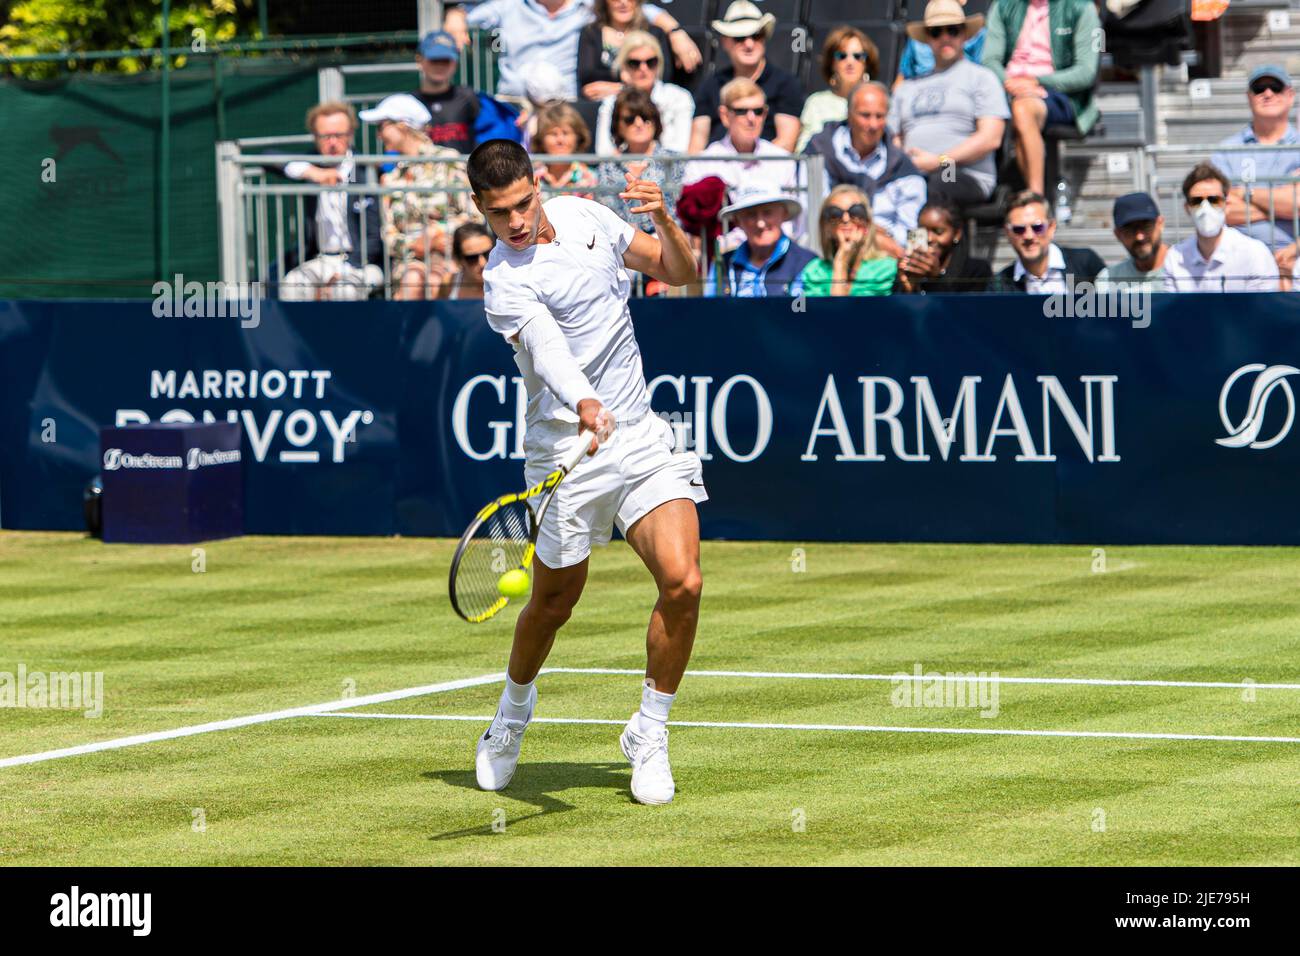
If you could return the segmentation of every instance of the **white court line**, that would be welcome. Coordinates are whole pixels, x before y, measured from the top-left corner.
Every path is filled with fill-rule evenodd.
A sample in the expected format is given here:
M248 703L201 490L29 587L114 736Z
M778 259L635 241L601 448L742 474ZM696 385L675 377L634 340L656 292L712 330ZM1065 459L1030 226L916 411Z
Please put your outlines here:
M1300 743L1299 737L1278 737L1165 733L997 729L911 727L860 725L721 722L690 721L669 721L669 726L677 727L864 732L885 733L948 734L1085 738L1290 743ZM363 719L433 720L487 722L494 718L489 715L440 715L322 712L311 716ZM626 725L626 719L550 718L534 717L531 723L613 725Z
M237 728L291 718L317 715L323 712L382 703L413 697L442 693L480 685L503 682L505 673L494 673L436 684L293 708L255 715L234 718L167 730L135 735L55 750L0 759L0 768L34 763Z
M381 693L342 701L336 701L119 738L55 750L0 759L0 768L40 762L305 716L352 716L328 712L502 682L505 673L496 673L437 684ZM1211 688L1239 688L1300 690L1300 684L1271 683L1008 677L985 675L984 680L998 683ZM915 674L855 674L800 672L732 671L688 671L686 677L705 677L893 681L902 678L916 680ZM877 728L840 725L694 724L685 721L677 726L748 727L778 729L828 729L912 732L1033 735L1099 736L1085 732L1019 731ZM588 668L542 668L540 674L643 675L644 669ZM1150 739L1184 739L1300 742L1292 738L1223 737L1208 735L1155 735ZM927 680L968 682L969 677L937 675L922 675ZM1135 736L1142 738L1152 735L1101 734L1100 736Z
M1218 688L1300 690L1300 684L1243 682L1213 682L1079 678L1012 677L977 674L976 679L989 683L1018 684L1173 687L1196 688ZM895 674L861 674L794 672L734 671L709 671L687 670L685 677L707 677L887 681L909 680L946 681L970 683L970 673L949 675L899 672ZM542 668L540 674L562 674L645 675L643 669L583 668Z

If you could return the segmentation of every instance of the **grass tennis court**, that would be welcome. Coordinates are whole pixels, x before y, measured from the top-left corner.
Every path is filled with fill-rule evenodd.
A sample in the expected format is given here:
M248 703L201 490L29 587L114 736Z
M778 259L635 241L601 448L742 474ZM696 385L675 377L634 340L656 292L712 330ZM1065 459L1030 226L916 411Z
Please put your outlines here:
M0 862L7 864L1100 864L1300 864L1300 590L1294 549L1106 547L1103 573L1093 548L705 542L703 615L694 658L671 717L671 749L678 798L666 808L633 804L617 734L638 703L645 619L654 596L649 576L621 542L595 553L587 593L539 679L540 705L511 788L495 795L474 788L473 745L495 708L515 610L476 628L456 619L445 598L450 540L255 538L205 544L200 574L191 547L108 547L79 535L0 532L0 673L103 672L103 716L88 719L79 708L0 708ZM11 758L256 716L258 722L17 764ZM920 685L889 680L920 665L924 674L984 676L963 707L942 696L943 681Z

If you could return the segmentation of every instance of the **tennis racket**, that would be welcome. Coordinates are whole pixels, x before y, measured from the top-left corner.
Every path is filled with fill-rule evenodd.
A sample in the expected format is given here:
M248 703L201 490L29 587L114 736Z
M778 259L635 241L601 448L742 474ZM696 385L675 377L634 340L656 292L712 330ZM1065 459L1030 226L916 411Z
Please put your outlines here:
M559 485L588 452L595 433L589 430L581 433L580 440L566 459L540 482L526 490L500 496L479 511L460 539L450 568L449 593L452 607L461 618L471 623L485 622L507 606L510 600L498 591L498 581L505 572L517 569L527 572L534 555L538 530Z

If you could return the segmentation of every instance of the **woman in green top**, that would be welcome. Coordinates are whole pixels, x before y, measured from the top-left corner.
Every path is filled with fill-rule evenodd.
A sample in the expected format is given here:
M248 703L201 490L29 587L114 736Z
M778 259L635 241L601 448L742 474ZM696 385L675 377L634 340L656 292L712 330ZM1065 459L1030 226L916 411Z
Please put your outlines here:
M868 199L858 188L848 185L839 185L832 190L823 204L820 227L823 258L813 260L805 267L798 281L805 296L885 295L890 293L897 274L898 261L887 255L878 247Z

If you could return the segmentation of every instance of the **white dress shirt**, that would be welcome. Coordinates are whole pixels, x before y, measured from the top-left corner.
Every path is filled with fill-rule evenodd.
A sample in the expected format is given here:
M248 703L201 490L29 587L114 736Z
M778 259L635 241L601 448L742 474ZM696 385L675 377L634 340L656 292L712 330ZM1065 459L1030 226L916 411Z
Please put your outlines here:
M322 254L345 254L351 251L351 241L348 228L347 215L349 194L345 192L332 190L321 193L318 197L315 219L318 251ZM310 164L303 161L292 161L283 168L286 177L297 180L303 179ZM354 182L355 167L349 151L346 159L337 165L341 181L347 183Z
M1277 264L1267 245L1225 225L1215 249L1207 261L1202 255L1197 243L1198 237L1195 233L1170 248L1164 263L1164 292L1242 292L1279 290L1279 272Z
M1069 292L1065 271L1066 267L1063 255L1059 247L1053 243L1049 245L1048 258L1048 268L1044 275L1040 278L1027 271L1019 257L1015 261L1013 269L1013 280L1018 283L1023 276L1025 280L1025 292L1029 294L1065 294Z
M730 161L715 159L709 157L741 155L728 135L710 144L699 154L700 158L687 162L683 175L683 185L689 185L709 177L717 177L726 184L728 192L733 194L742 183L746 185L763 184L774 192L784 193L799 201L801 207L805 207L800 163L789 161L765 161L763 157L791 157L791 153L767 140L758 138L750 160ZM794 241L801 241L805 230L804 216L802 212L794 221L787 221L782 228ZM726 236L725 245L727 249L734 248L744 241L745 233L736 226Z

